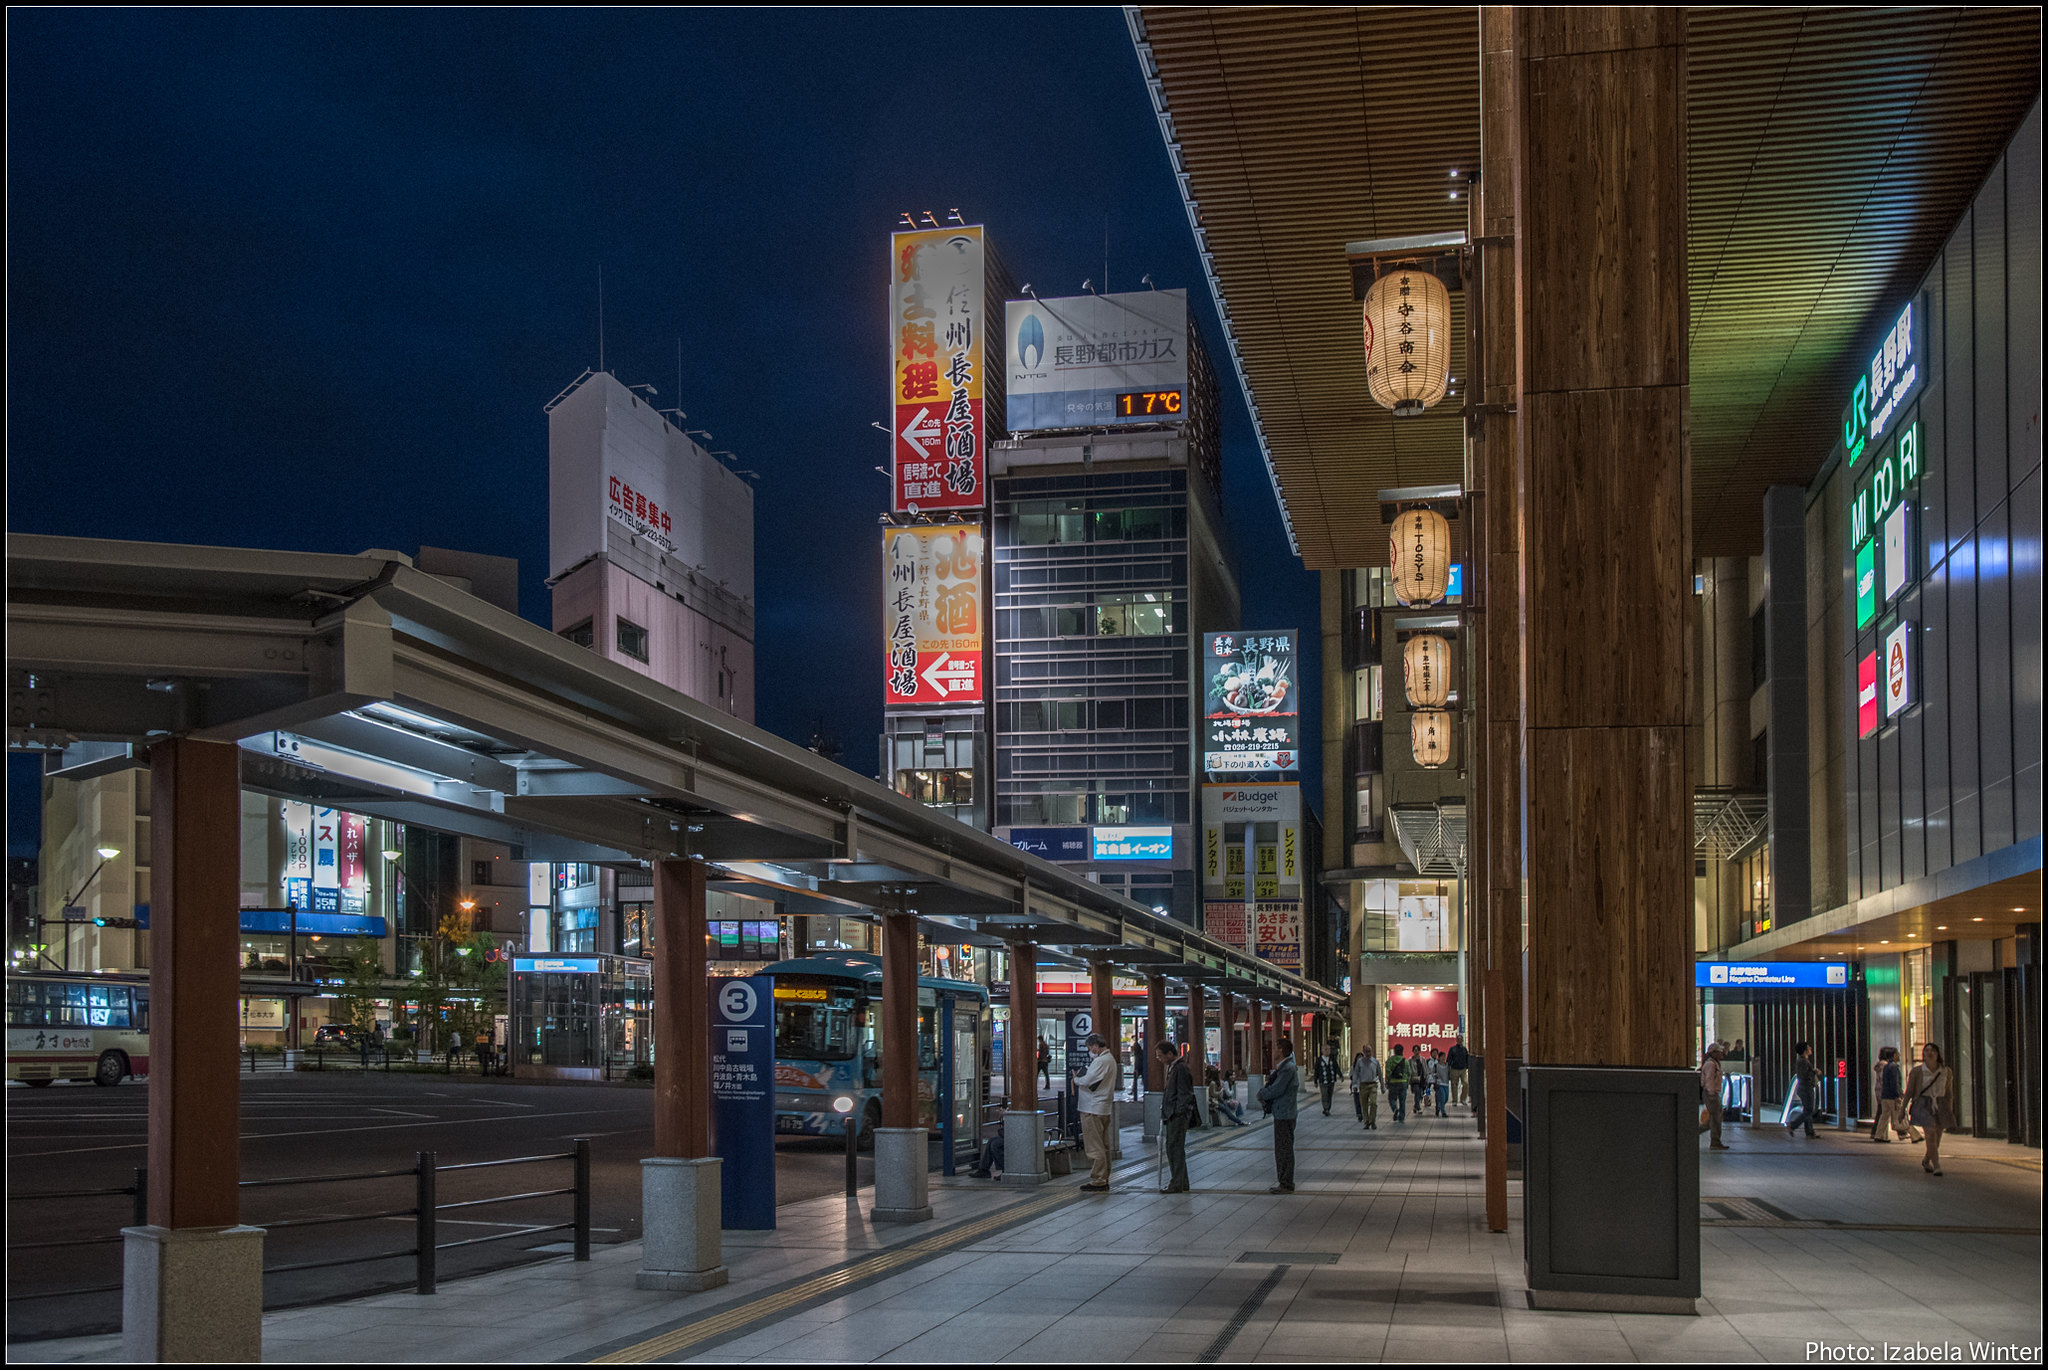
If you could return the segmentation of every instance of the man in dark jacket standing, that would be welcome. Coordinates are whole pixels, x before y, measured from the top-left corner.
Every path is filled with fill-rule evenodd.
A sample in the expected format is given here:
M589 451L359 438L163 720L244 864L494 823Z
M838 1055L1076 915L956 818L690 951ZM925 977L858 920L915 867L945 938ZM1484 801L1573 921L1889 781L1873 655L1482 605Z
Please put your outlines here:
M1332 1042L1326 1055L1317 1058L1314 1067L1314 1080L1320 1088L1323 1116L1330 1115L1336 1085L1342 1073L1337 1057L1337 1046Z
M1179 1055L1170 1042L1161 1042L1156 1049L1165 1069L1166 1077L1161 1110L1161 1143L1166 1153L1171 1172L1170 1180L1161 1193L1186 1193L1190 1188L1186 1159L1185 1144L1187 1131L1197 1112L1192 1075L1185 1058Z
M1278 1039L1277 1046L1281 1059L1258 1094L1259 1101L1266 1106L1272 1119L1277 1181L1269 1193L1294 1193L1294 1135L1296 1126L1299 1079L1291 1040L1283 1036Z
M1470 1056L1461 1034L1456 1039L1447 1056L1450 1088L1450 1100L1453 1104L1470 1102L1468 1091Z

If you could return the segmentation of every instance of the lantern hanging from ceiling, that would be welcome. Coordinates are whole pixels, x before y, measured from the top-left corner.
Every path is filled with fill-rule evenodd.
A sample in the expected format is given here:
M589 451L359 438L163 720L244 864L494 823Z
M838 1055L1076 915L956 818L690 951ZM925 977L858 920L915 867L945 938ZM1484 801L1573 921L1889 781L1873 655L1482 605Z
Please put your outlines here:
M1418 416L1441 399L1447 390L1451 332L1449 292L1441 279L1425 266L1396 266L1373 282L1366 292L1363 304L1363 333L1369 391L1374 401L1401 417Z
M1408 703L1413 707L1435 709L1448 703L1450 646L1443 637L1426 633L1409 639L1404 652L1404 676Z
M1450 565L1450 538L1448 520L1431 508L1417 506L1402 510L1395 520L1390 537L1390 567L1395 594L1403 605L1431 605L1440 601L1447 595Z
M1424 709L1411 713L1411 742L1415 762L1426 768L1437 768L1447 763L1450 757L1452 714L1446 710Z

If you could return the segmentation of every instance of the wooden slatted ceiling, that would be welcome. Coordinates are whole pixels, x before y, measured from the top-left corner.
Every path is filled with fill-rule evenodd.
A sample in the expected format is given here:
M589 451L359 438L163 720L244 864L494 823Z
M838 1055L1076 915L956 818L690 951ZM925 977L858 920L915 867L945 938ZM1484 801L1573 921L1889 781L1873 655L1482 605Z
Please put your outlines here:
M1761 494L1771 484L1808 482L1829 452L1847 388L1878 325L1873 319L1917 282L2039 90L2039 12L2032 9L1854 10L1696 9L1689 12L1691 415L1696 554L1739 555L1761 550ZM1381 488L1459 480L1463 465L1460 424L1441 412L1398 422L1367 398L1359 321L1342 249L1351 240L1463 229L1465 205L1448 197L1448 170L1473 166L1479 142L1476 9L1145 9L1140 12L1175 137L1302 559L1313 569L1385 564L1386 544L1373 496ZM1453 375L1464 376L1462 297L1455 295Z

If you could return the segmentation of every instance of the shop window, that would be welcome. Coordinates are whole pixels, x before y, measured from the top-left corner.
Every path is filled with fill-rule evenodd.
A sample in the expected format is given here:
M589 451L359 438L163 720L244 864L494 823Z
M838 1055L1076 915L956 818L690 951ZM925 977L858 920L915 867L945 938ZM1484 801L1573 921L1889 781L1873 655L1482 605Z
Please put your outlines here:
M966 769L933 769L929 770L898 770L896 788L898 792L923 804L934 806L963 806L973 803L973 772Z
M1377 663L1359 667L1354 673L1354 718L1358 721L1377 721L1383 718L1382 666Z
M594 647L594 629L592 620L587 619L561 632L560 636L573 644L587 648Z
M616 620L617 636L617 650L622 654L645 664L649 661L648 630L621 617Z

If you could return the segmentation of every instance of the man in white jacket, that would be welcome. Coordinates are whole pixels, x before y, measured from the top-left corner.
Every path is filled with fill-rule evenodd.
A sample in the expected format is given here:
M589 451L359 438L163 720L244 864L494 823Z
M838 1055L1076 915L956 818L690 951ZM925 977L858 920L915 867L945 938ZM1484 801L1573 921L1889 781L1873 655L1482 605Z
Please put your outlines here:
M1111 1154L1111 1132L1116 1104L1117 1057L1108 1050L1106 1039L1092 1032L1085 1041L1091 1059L1089 1066L1076 1078L1077 1104L1083 1131L1083 1145L1091 1164L1090 1180L1079 1188L1085 1191L1104 1192L1109 1189Z

